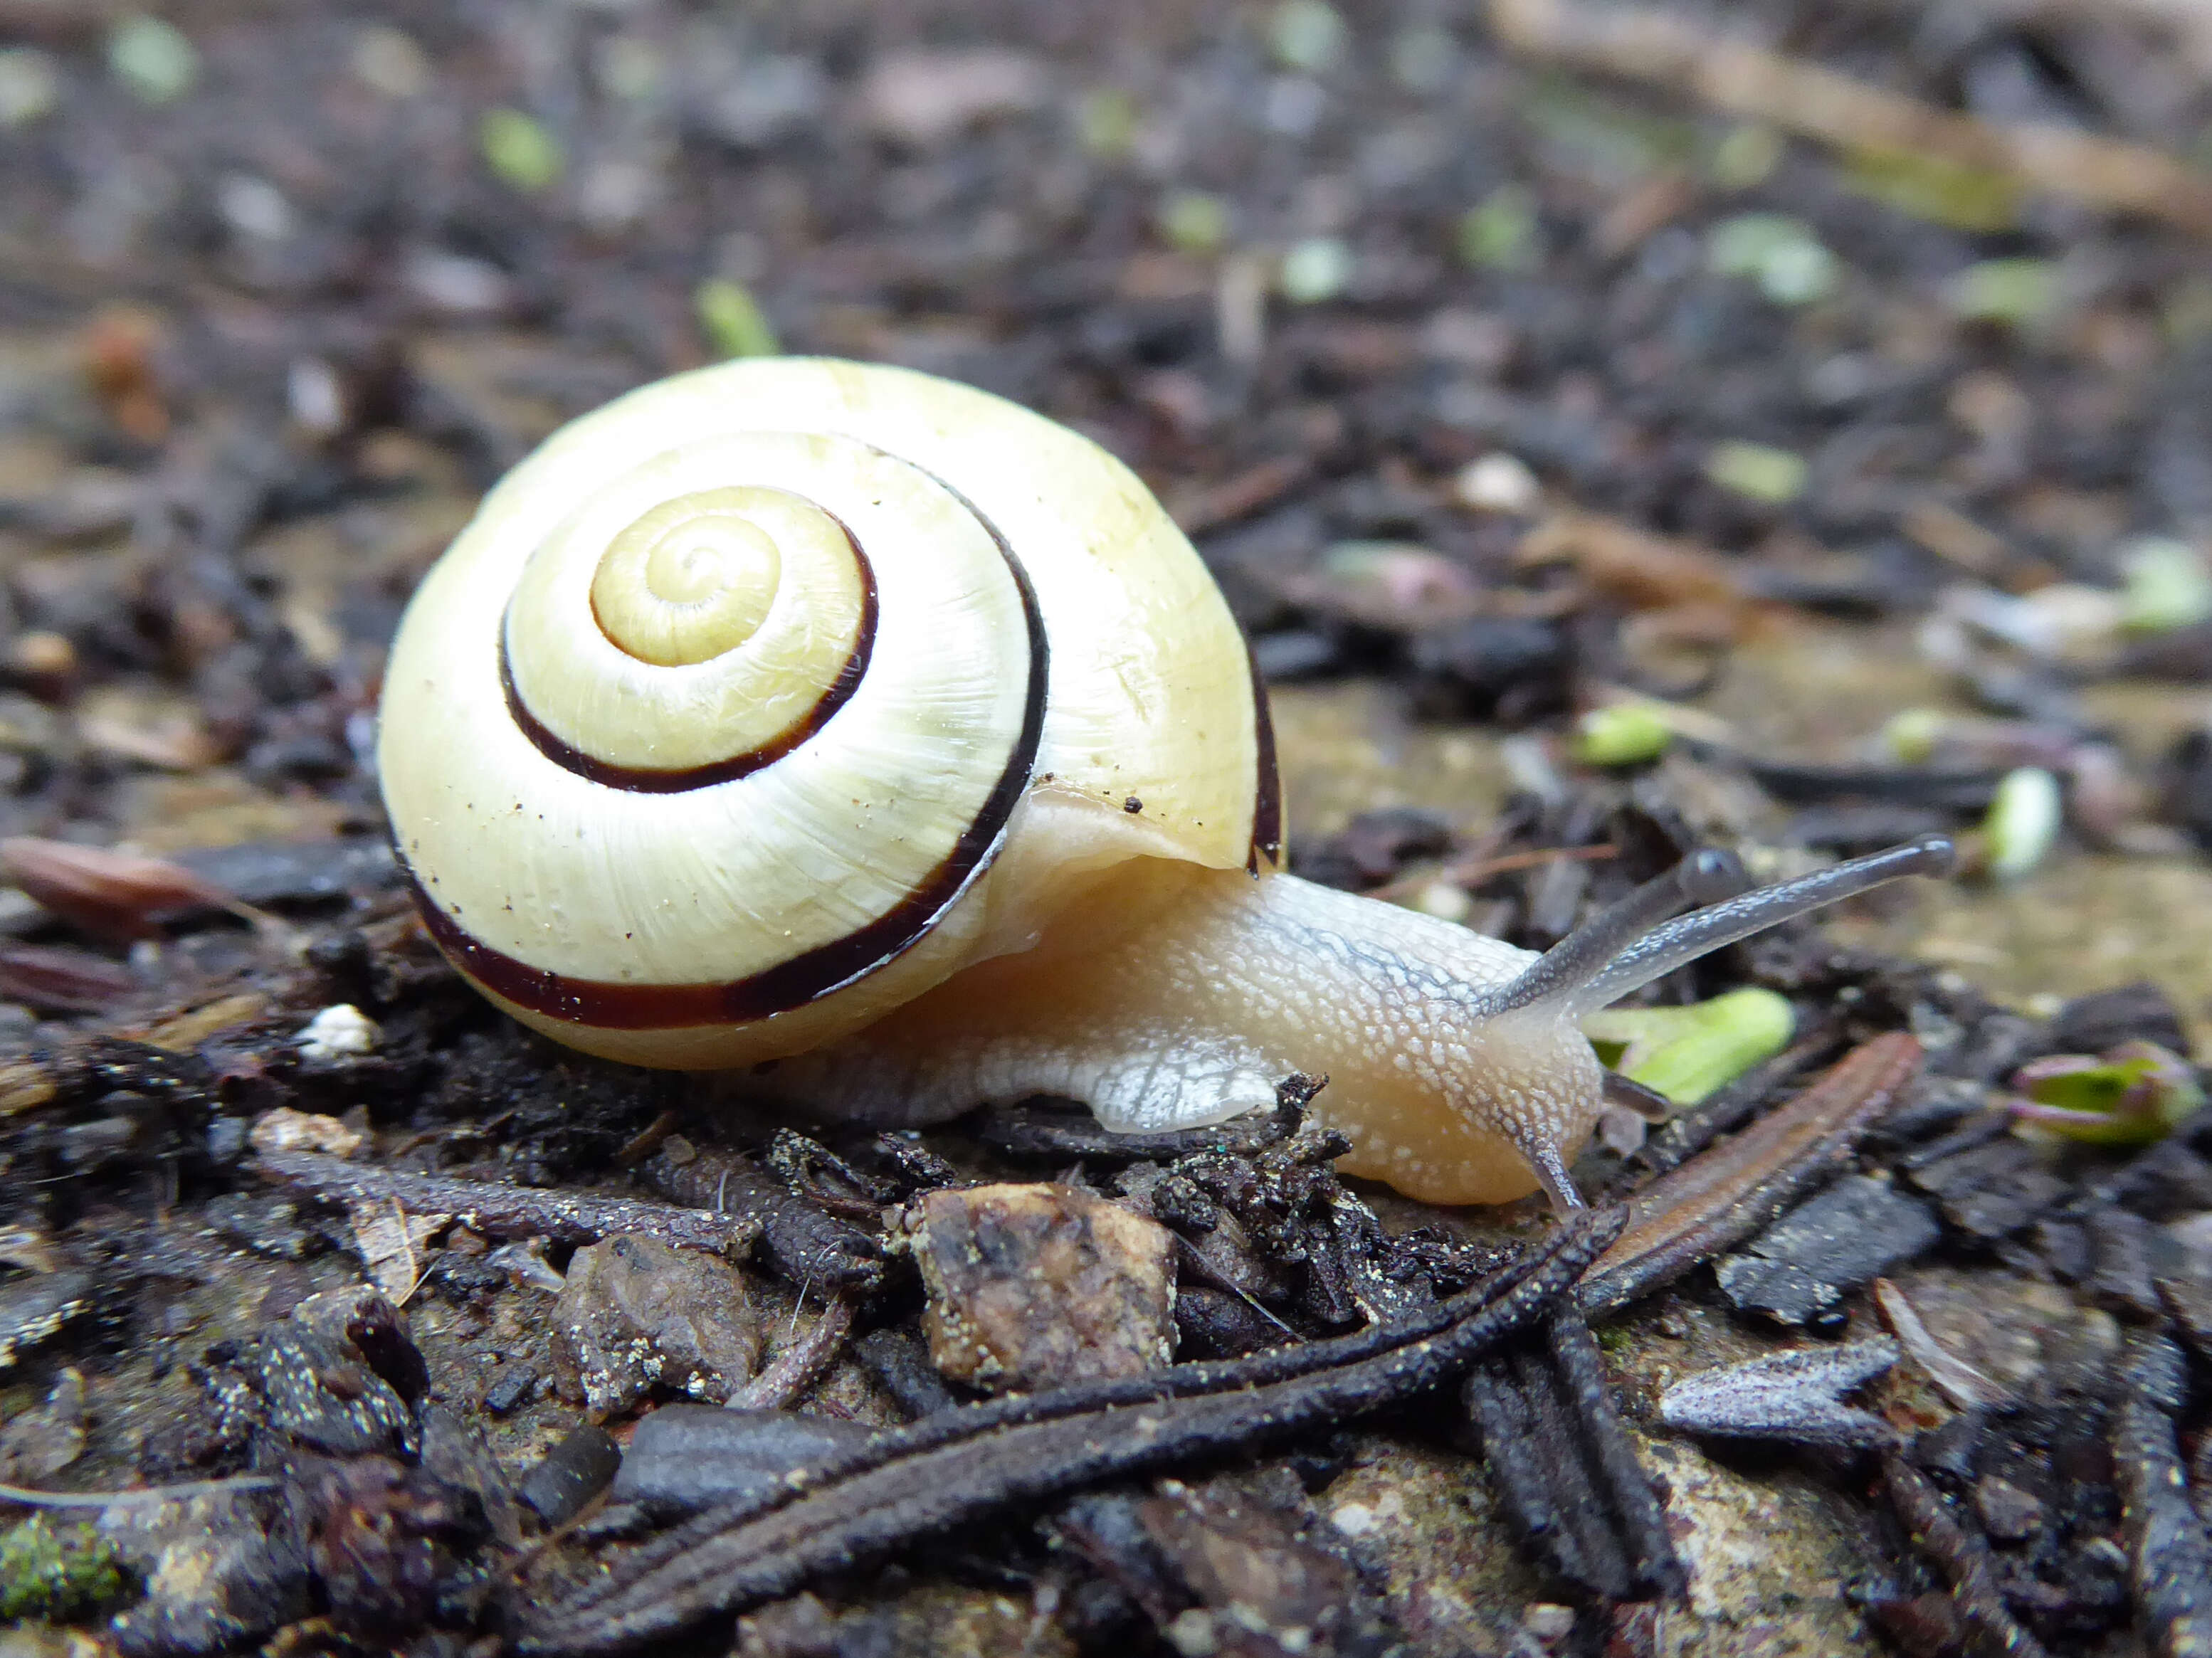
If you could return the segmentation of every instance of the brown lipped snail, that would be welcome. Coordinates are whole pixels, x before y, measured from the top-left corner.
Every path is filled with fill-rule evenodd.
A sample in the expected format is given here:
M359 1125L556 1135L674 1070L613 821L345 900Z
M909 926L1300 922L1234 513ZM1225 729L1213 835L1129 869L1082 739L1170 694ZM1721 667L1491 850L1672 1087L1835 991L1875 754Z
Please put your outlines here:
M1432 1202L1575 1199L1565 1170L1602 1109L1607 1078L1577 1021L1711 950L1886 881L1948 868L1949 844L1934 838L1746 894L1733 859L1702 853L1595 918L1541 957L1449 922L1280 872L1281 815L1266 698L1229 609L1190 544L1132 472L1088 439L994 396L907 370L815 359L746 359L648 385L563 428L505 478L420 586L391 650L378 762L395 839L432 936L465 975L515 1017L574 1048L641 1065L701 1070L763 1066L759 1087L818 1116L911 1125L1042 1094L1079 1100L1116 1131L1205 1126L1270 1103L1290 1072L1331 1078L1315 1110L1353 1145L1341 1166Z

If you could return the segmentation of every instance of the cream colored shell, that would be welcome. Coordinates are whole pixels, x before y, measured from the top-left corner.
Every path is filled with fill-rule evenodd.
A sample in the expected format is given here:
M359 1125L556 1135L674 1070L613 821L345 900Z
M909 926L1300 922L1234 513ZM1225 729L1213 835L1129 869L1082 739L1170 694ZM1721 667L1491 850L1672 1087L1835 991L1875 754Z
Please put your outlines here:
M641 1064L721 1066L799 1052L857 1029L975 959L1027 946L1091 872L1141 854L1228 869L1248 865L1273 774L1247 652L1222 598L1190 545L1133 474L1091 441L997 398L908 371L817 359L738 361L653 384L565 427L503 480L416 592L387 664L378 764L397 842L442 944L495 1001L570 1044ZM736 755L773 754L780 734L794 745L726 780L686 783ZM790 1003L763 1017L694 1017L723 986L731 1007ZM776 975L793 960L854 968L850 982ZM888 959L843 961L840 940L886 937ZM958 876L930 914L914 915L915 893ZM847 684L837 675L866 637L866 670Z

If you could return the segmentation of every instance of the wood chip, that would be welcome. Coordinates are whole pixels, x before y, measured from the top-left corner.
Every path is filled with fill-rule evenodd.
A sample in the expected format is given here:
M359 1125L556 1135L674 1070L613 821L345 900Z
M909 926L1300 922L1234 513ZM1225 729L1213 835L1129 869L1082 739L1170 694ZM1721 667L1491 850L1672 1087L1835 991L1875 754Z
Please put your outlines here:
M2199 234L2212 233L2212 182L2200 171L2160 151L2050 124L1989 124L1712 31L1680 15L1653 8L1589 4L1583 0L1491 0L1492 24L1505 44L1527 55L1665 88L1730 113L1840 147L1925 155L1960 167L2002 173L2034 189L2108 210L2134 213Z
M446 1214L408 1214L393 1199L361 1200L349 1206L348 1213L356 1243L370 1278L395 1306L404 1305L419 1284L423 1271L423 1253L428 1239L453 1218Z
M1910 1034L1892 1031L1860 1045L1796 1097L1733 1138L1721 1142L1641 1190L1632 1199L1631 1226L1594 1267L1579 1297L1586 1314L1609 1310L1665 1284L1758 1230L1848 1158L1863 1132L1888 1111L1918 1073L1923 1049Z
M2003 1386L1947 1350L1928 1328L1901 1290L1890 1279L1878 1278L1873 1281L1872 1292L1884 1324L1897 1339L1908 1358L1921 1370L1952 1405L1961 1411L2001 1407L2012 1402L2010 1394Z

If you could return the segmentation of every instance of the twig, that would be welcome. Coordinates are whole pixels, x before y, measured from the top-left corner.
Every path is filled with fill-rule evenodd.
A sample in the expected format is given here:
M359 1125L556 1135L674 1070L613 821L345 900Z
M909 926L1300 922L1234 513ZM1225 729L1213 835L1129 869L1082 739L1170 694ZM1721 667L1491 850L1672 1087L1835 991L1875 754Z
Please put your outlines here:
M821 1204L791 1189L750 1159L721 1148L676 1142L672 1138L639 1165L639 1177L670 1199L718 1214L732 1206L762 1229L767 1264L793 1284L819 1282L832 1288L867 1289L880 1282L884 1268L883 1253L875 1236L830 1212Z
M174 1501L222 1492L270 1489L279 1483L274 1477L252 1475L184 1482L143 1489L99 1492L67 1492L46 1491L0 1483L0 1501L31 1507L60 1508L119 1506Z
M1655 8L1599 6L1576 0L1491 0L1492 26L1508 45L1523 53L1666 88L1728 112L1836 145L1931 156L1957 166L2002 173L2031 187L2112 210L2136 213L2199 234L2212 232L2212 179L2172 156L2145 147L2046 124L1991 125L1708 30Z
M917 1539L941 1533L1006 1506L1371 1412L1453 1376L1492 1344L1542 1315L1623 1224L1612 1209L1571 1219L1539 1249L1479 1286L1401 1325L1217 1363L1177 1365L1153 1374L946 1411L878 1436L846 1460L791 1475L768 1497L712 1511L636 1552L611 1575L526 1624L516 1646L526 1655L593 1655L634 1649L707 1618L787 1594L817 1574L852 1569Z
M1918 1072L1923 1050L1911 1035L1892 1031L1862 1044L1788 1103L1746 1130L1644 1187L1633 1199L1632 1225L1580 1287L1579 1302L1587 1315L1607 1312L1671 1281L1759 1229L1849 1157L1866 1129L1891 1108Z
M2163 1658L2200 1658L2212 1649L2212 1543L2191 1503L2174 1420L2189 1394L2187 1365L2179 1349L2166 1339L2139 1332L2131 1337L2123 1369L2123 1394L2111 1417L2109 1437L2124 1512L2124 1526L2138 1630L2146 1647Z
M791 1344L764 1370L726 1400L728 1408L751 1410L785 1410L835 1359L850 1330L854 1315L853 1303L841 1297L833 1297L824 1306L812 1327Z
M598 1197L358 1165L318 1154L273 1151L259 1156L259 1169L299 1193L341 1205L391 1200L406 1212L445 1214L487 1236L506 1238L543 1236L557 1242L587 1243L619 1232L653 1236L674 1245L735 1256L749 1249L761 1235L761 1222L750 1214L727 1214L636 1199Z
M1618 1601L1654 1593L1680 1599L1687 1578L1667 1533L1664 1509L1607 1391L1601 1358L1587 1326L1571 1308L1562 1308L1547 1322L1545 1351L1526 1339L1512 1352L1492 1357L1473 1370L1462 1387L1462 1400L1480 1432L1485 1465L1528 1543L1558 1574L1601 1599Z
M1635 1159L1660 1174L1667 1173L1703 1151L1722 1134L1738 1129L1777 1093L1815 1064L1833 1055L1843 1039L1832 1027L1823 1026L1673 1119L1645 1141Z
M1936 1486L1893 1453L1883 1458L1884 1484L1893 1508L1915 1546L1937 1566L1952 1586L1954 1600L1972 1637L1972 1651L1984 1658L2045 1658L2045 1648L2014 1619L2004 1601L1984 1545L1954 1519Z

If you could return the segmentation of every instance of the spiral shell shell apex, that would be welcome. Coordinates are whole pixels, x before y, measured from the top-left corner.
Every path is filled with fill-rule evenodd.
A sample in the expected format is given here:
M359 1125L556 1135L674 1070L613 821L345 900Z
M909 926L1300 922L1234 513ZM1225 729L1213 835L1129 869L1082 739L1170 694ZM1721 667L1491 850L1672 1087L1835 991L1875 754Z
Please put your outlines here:
M817 360L747 360L650 385L562 429L503 481L415 594L387 665L379 761L387 811L432 934L464 973L512 1013L574 1045L641 1064L718 1066L794 1054L850 1032L982 957L1026 947L1048 921L1060 892L1131 856L1254 869L1273 861L1280 835L1265 710L1238 631L1196 554L1133 475L1088 440L996 398L908 371Z

